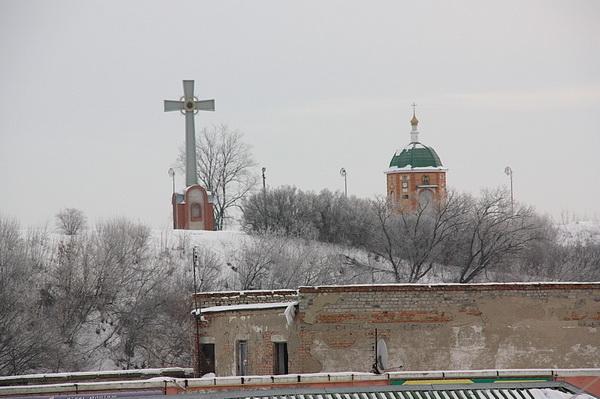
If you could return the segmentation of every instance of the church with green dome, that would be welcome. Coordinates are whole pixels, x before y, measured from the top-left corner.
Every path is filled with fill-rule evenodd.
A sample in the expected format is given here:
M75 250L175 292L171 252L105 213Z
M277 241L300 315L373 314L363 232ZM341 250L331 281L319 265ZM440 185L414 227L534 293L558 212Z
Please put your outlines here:
M385 172L387 181L387 193L388 197L398 210L414 211L418 208L427 206L434 201L442 199L446 194L446 176L447 168L444 167L438 154L432 147L422 144L419 140L418 121L413 108L413 116L410 122L412 129L410 135L412 140L404 149L396 151L391 160L388 168Z

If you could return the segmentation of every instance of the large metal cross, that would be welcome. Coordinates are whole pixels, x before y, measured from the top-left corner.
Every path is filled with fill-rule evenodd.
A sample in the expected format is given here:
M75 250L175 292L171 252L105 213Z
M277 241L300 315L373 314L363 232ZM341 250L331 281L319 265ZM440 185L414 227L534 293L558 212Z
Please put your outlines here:
M179 111L186 115L186 134L185 138L186 158L185 162L186 182L186 187L191 185L198 184L197 173L194 116L199 110L208 111L215 111L214 100L203 100L199 101L194 95L194 80L183 80L184 95L179 101L175 100L164 100L164 112Z

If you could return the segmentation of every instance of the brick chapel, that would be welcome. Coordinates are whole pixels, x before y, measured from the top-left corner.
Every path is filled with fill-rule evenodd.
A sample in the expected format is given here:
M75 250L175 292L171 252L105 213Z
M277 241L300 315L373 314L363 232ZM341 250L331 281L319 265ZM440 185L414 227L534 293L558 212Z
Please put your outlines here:
M413 211L420 207L424 207L433 201L439 200L446 195L446 175L447 169L443 165L437 153L432 147L424 145L419 140L418 121L413 108L413 115L410 121L412 129L410 135L411 141L404 149L396 151L391 160L388 168L385 172L387 181L387 195L392 204L399 210Z

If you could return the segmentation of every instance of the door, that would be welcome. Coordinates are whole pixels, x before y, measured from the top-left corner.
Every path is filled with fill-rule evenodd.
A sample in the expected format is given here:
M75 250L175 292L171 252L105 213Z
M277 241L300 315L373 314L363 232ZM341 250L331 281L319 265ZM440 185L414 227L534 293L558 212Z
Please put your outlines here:
M273 374L276 375L284 374L288 374L288 358L287 343L283 342L275 342L273 350Z
M248 346L247 341L243 340L239 340L241 341L237 341L236 348L236 365L237 375L240 376L248 375Z

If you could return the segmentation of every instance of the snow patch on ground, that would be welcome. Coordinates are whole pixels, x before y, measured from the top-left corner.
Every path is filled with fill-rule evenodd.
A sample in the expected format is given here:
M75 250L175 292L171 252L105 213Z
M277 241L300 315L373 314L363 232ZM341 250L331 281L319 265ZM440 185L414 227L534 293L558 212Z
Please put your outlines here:
M559 224L557 226L559 233L559 240L565 244L580 243L584 244L589 243L600 243L600 221L578 221L569 223Z

